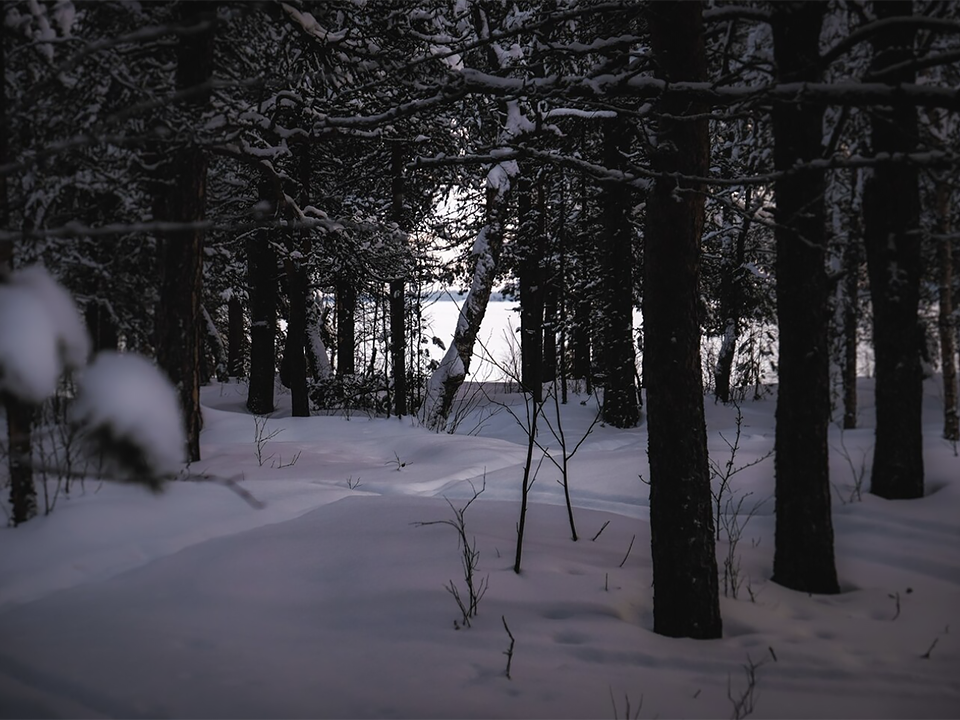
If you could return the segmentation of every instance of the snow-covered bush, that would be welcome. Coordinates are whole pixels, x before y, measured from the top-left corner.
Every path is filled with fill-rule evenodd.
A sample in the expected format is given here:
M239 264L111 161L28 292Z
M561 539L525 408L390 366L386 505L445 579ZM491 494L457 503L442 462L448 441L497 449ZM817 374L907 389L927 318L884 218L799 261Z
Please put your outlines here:
M163 480L178 473L184 462L185 433L176 391L161 371L145 358L133 354L101 353L85 368L90 352L90 340L84 323L70 294L41 267L35 266L12 273L0 287L0 397L9 396L29 406L37 406L55 394L65 371L78 371L77 391L70 414L71 421L95 452L101 453L110 472L119 479L145 484L154 491L159 490Z
M161 489L163 480L177 474L183 465L186 439L176 390L158 368L143 356L106 351L98 354L91 365L80 376L77 383L78 392L71 413L73 421L83 428L89 440L108 456L108 463L120 478L143 483L155 491Z
M38 404L55 393L60 378L65 369L75 369L84 365L90 352L90 340L80 315L70 295L42 267L36 266L11 274L7 285L0 286L0 392L6 392L27 403Z

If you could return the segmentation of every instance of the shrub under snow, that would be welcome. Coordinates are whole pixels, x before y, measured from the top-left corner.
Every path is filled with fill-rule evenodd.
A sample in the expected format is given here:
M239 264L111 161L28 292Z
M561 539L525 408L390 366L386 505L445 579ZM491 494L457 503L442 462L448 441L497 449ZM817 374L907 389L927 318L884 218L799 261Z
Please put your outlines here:
M72 410L74 422L83 426L93 442L108 452L123 480L147 484L153 490L159 490L164 479L177 474L184 462L186 440L176 390L160 370L147 359L139 355L101 352L78 379L78 394Z

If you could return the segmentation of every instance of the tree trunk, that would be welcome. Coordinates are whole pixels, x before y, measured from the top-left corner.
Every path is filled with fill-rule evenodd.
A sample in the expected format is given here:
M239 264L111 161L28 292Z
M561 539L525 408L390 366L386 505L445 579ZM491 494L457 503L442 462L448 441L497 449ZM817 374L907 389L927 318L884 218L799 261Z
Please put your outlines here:
M754 210L750 206L752 189L748 186L745 191L744 214L732 253L732 257L727 257L719 291L719 313L725 324L724 330L714 372L715 397L725 404L730 401L731 378L733 365L739 338L741 318L743 307L743 277L745 257L746 241L750 228Z
M18 525L37 515L37 501L31 466L32 450L31 434L32 426L32 409L12 396L3 397L6 412L8 463L10 479L10 501L13 525ZM7 128L7 102L5 88L0 88L0 166L9 162L9 136ZM0 229L10 230L10 212L6 174L0 174ZM14 245L13 240L0 241L0 283L12 272ZM0 78L5 77L5 49L0 42Z
M306 417L310 416L307 380L307 364L305 354L305 346L307 327L306 307L308 290L306 269L301 261L288 257L284 262L289 304L289 312L286 339L284 349L284 359L286 374L291 392L292 417Z
M602 185L603 214L602 218L603 234L602 274L599 291L602 321L600 330L603 376L603 421L617 428L635 427L641 421L636 385L636 361L633 328L633 228L629 218L634 198L631 188L623 183L609 182ZM628 121L624 116L605 122L603 129L603 144L604 164L611 169L623 168L629 145L629 132Z
M265 415L273 412L275 408L274 398L276 365L275 354L277 311L277 263L268 228L262 229L251 235L246 244L251 323L250 336L250 372L247 407L250 412L257 415ZM261 199L270 201L271 193L267 188L261 188Z
M186 427L188 459L193 462L200 459L199 435L202 425L199 397L200 379L201 317L203 230L193 229L170 233L161 240L161 281L156 333L158 362L178 389ZM212 78L216 12L211 3L183 3L181 19L189 26L207 23L204 31L182 35L178 40L176 82L179 91L201 86ZM167 219L180 222L197 222L204 218L207 162L204 151L196 145L178 148L173 154L172 170L173 184L164 207ZM210 89L192 96L185 104L188 110L198 111L209 102Z
M698 312L700 243L703 223L704 197L701 184L662 175L656 179L647 207L645 255L644 318L645 341L644 358L649 433L650 515L654 587L654 632L673 637L716 638L722 636L712 503L703 403ZM707 77L701 3L662 2L649 5L648 19L658 76L669 81L702 81ZM705 108L665 97L660 103L654 169L663 174L707 175L710 152L707 118L687 119L680 116L703 113Z
M355 374L356 370L355 363L355 319L357 300L356 289L350 278L342 277L337 281L336 290L337 348L337 375L341 377Z
M457 392L469 371L475 341L487 307L494 278L498 269L513 180L518 171L516 161L507 161L496 165L488 172L486 194L486 220L477 237L472 250L474 266L471 286L461 308L453 342L439 365L428 380L420 416L425 426L437 432L445 427Z
M530 393L534 403L542 402L543 324L543 282L542 271L543 241L539 211L532 201L532 185L529 178L522 177L518 182L518 196L517 211L519 234L518 242L519 248L518 281L521 305L520 313L521 323L521 382L525 391Z
M227 353L223 338L206 308L201 305L202 324L205 329L202 348L200 368L202 384L207 384L214 376L223 381L227 362Z
M828 326L828 286L825 262L826 237L823 198L826 187L824 172L818 168L784 174L776 181L777 311L779 330L779 380L775 436L776 524L773 581L792 589L812 593L839 593L834 557L827 442L830 413ZM825 4L819 3L781 3L773 6L773 29L776 61L782 82L817 81L819 40ZM776 104L772 112L775 169L784 173L798 163L819 158L821 153L823 110L821 106Z
M580 178L579 209L576 225L575 265L578 271L572 298L573 310L572 353L573 359L571 372L574 379L584 379L587 385L586 392L590 393L591 371L591 314L590 291L587 285L588 270L591 265L593 247L587 228L588 201L585 175L581 173Z
M958 415L956 343L956 332L954 327L952 286L953 282L953 251L951 238L950 199L950 184L943 179L939 179L936 184L936 209L938 220L938 233L943 236L938 240L939 284L939 308L938 323L944 399L944 421L943 438L953 442L960 441L960 419Z
M284 262L284 270L286 275L289 311L283 361L285 373L291 391L292 417L306 417L310 416L305 349L307 337L307 301L308 287L307 266L311 253L309 232L293 230L288 239L288 252ZM308 146L302 145L298 148L299 154L298 163L301 207L309 203L311 166Z
M389 284L391 351L394 403L394 411L398 418L408 414L406 371L406 292L404 279L400 277L391 280ZM404 233L404 186L402 149L398 142L392 145L391 167L392 177L392 199L391 218L397 225L399 231Z
M200 301L202 286L202 231L181 231L165 236L161 242L161 273L160 300L157 312L157 347L158 363L178 389L187 432L187 453L191 461L199 460L199 435L201 424L199 401L201 324ZM202 219L206 165L201 151L181 151L176 172L178 192L168 206L176 220Z
M228 301L228 361L227 366L228 377L237 378L243 375L243 354L244 334L243 309L239 298L235 292L232 292Z
M116 351L119 343L117 328L110 313L102 303L96 300L92 300L87 305L84 311L85 322L92 341L92 351L96 353L105 350Z
M919 201L917 168L909 164L880 163L865 184L863 204L866 254L873 308L873 328L876 370L876 431L870 493L889 499L922 497L924 489L921 412L922 404L922 379L918 326L920 263ZM915 106L901 104L894 107L875 107L871 116L871 135L874 154L914 152L917 144L918 121ZM913 59L913 27L894 24L874 35L874 70L895 66ZM874 3L878 19L911 15L912 3L907 0ZM894 84L914 82L915 71L906 66L885 75L885 81Z
M843 373L844 412L843 421L843 429L856 429L858 422L857 363L858 345L860 270L862 261L860 248L861 244L859 224L856 217L851 217L851 232L844 250L844 264L845 304L843 310L844 362ZM857 174L854 170L852 188L852 192L856 192Z

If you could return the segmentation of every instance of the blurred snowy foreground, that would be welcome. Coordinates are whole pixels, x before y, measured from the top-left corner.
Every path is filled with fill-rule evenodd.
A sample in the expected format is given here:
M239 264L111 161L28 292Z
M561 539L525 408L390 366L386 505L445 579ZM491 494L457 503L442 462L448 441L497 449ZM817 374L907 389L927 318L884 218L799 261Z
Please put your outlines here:
M863 380L861 430L831 433L837 559L843 592L835 596L805 596L770 583L773 548L773 461L769 458L733 476L728 516L743 497L736 523L743 530L734 553L725 534L718 543L718 562L737 572L738 597L722 597L724 638L716 641L673 640L653 634L646 476L646 428L628 431L597 426L571 462L569 479L580 541L572 541L557 470L544 461L532 491L521 575L512 571L526 437L514 419L494 402L511 404L522 417L522 398L493 388L455 435L433 435L408 420L331 417L290 418L288 395L262 432L262 458L257 458L255 419L244 410L246 387L232 383L204 388L203 459L192 472L239 480L266 507L257 510L228 488L211 482L175 481L158 497L132 485L86 480L48 516L0 532L0 717L352 718L367 717L626 717L669 717L820 717L960 717L960 460L940 436L937 383L928 381L925 403L927 498L890 502L867 495L872 437L872 384ZM415 525L450 518L471 496L486 478L486 490L465 513L466 529L480 553L477 574L489 583L470 628L454 629L461 612L445 586L451 581L466 593L455 530L445 525ZM773 398L744 402L737 467L762 457L773 448ZM724 466L734 436L736 409L707 402L709 437L714 460ZM574 445L595 415L594 403L573 394L562 413L568 442ZM866 470L862 499L858 500L853 478ZM505 674L511 642L504 621L515 639L509 680ZM557 444L544 429L541 442L555 452Z

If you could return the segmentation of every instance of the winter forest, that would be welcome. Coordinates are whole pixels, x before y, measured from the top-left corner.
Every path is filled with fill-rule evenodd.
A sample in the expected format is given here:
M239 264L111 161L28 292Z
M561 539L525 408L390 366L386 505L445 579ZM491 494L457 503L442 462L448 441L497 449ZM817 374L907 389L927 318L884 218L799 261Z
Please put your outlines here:
M957 717L960 712L960 418L957 361L960 219L960 6L948 0L831 0L827 2L576 0L266 0L260 1L4 0L0 60L0 510L0 717ZM506 307L507 324L487 331L494 306Z

